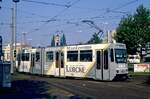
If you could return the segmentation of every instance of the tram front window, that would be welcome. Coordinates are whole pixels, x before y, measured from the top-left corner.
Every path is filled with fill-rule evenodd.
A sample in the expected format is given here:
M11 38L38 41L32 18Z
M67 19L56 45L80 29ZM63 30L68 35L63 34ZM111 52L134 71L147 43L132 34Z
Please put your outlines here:
M116 63L126 63L127 61L127 53L125 49L115 49L115 57Z

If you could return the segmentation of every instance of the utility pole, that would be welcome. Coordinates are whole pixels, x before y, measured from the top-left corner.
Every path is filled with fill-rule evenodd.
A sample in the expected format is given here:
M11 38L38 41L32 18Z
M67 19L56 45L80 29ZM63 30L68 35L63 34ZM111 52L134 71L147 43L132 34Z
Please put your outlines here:
M19 0L12 0L14 3L14 7L12 9L12 26L11 24L12 29L12 33L11 46L10 50L11 60L11 73L15 72L14 71L14 69L16 65L16 58L14 56L14 51L16 51L16 28L17 30L16 21L16 17L17 13L16 15L17 11L17 2L18 4Z
M14 40L14 49L16 52L16 40L17 42L16 38L16 34L17 26L16 22L17 16L17 0L13 0L14 4L15 2L14 6L14 10L13 17L14 15L13 19L14 17L13 21L13 25L14 23L13 28ZM15 57L15 59L16 59L16 58Z
M11 41L10 49L10 53L11 67L11 73L13 73L14 69L14 57L13 53L14 49L14 22L13 24L14 20L13 22L14 18L14 8L11 8L12 12L12 21L11 26L12 30Z

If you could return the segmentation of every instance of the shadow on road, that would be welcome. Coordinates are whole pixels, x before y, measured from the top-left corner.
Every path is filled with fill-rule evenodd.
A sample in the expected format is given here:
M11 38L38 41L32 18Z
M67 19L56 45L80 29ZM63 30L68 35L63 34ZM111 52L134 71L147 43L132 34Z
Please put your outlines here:
M26 99L41 98L45 98L56 99L54 98L50 98L51 96L47 95L46 92L48 89L49 88L47 83L43 81L26 80L25 80L15 80L17 81L13 81L12 84L12 88L8 89L7 87L7 89L1 88L0 95L1 99L8 98L8 99L12 98L13 99ZM55 97L57 96L52 96L54 97Z
M70 99L83 99L82 97L78 96L62 97L55 95L48 94L47 91L53 90L54 88L55 87L51 88L52 87L48 85L50 84L44 81L30 80L16 80L12 82L12 88L0 88L0 99L67 99L65 98ZM83 98L86 99L93 99L91 98Z

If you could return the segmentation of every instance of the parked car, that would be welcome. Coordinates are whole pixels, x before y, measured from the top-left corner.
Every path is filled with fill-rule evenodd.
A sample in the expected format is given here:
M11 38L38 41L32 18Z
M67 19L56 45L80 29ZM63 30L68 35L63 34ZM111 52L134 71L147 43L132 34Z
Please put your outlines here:
M138 55L128 55L128 63L140 63L140 56Z
M143 57L143 61L146 62L150 62L150 54L147 54L147 55Z

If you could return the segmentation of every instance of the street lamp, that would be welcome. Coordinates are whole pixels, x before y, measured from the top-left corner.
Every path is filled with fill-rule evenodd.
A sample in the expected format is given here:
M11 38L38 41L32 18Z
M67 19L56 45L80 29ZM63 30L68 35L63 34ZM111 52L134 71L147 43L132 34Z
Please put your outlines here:
M16 22L17 16L17 3L21 0L12 0L15 4L14 3L13 16L13 20L12 18L13 22L13 35L14 43L13 41L14 45L14 50L16 50L16 36L17 26Z
M0 0L1 3L3 1L1 0ZM1 5L0 8L1 10Z

